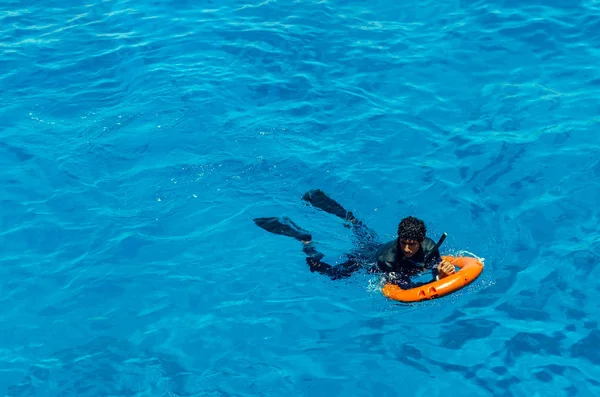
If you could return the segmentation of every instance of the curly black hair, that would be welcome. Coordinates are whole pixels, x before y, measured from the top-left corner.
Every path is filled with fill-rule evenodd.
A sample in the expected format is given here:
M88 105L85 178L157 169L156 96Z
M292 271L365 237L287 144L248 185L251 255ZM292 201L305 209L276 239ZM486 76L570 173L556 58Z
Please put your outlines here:
M423 221L413 216L409 216L401 220L398 227L398 233L399 239L414 240L421 242L423 241L426 235L427 230L425 225Z

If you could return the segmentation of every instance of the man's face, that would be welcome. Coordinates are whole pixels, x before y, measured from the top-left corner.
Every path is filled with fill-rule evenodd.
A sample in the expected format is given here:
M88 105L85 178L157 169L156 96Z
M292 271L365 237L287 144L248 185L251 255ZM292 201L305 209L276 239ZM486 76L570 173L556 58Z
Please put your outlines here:
M420 247L420 243L418 241L414 240L401 239L400 242L400 247L405 257L409 258L413 256L418 251Z

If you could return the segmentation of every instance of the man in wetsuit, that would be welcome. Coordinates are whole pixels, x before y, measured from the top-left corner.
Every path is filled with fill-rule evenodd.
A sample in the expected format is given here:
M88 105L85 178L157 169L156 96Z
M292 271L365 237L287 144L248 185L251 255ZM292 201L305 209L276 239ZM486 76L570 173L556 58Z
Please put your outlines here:
M440 279L456 272L454 266L448 262L442 260L435 242L426 236L426 227L423 221L415 217L410 216L401 220L398 229L398 238L382 245L377 251L376 256L378 268L390 278L400 284L411 284L410 278L428 270L432 271L432 279Z
M338 279L348 277L370 263L376 262L376 266L371 268L368 272L382 272L387 280L395 283L405 288L411 288L416 286L409 278L422 273L430 271L432 275L432 281L443 278L456 272L454 266L442 260L434 242L426 236L426 228L424 222L412 216L402 219L398 227L398 238L384 244L378 242L375 233L334 200L327 196L323 191L316 189L303 194L303 200L324 211L337 216L345 221L347 227L351 227L357 240L356 249L346 255L347 260L335 266L330 265L322 261L324 255L318 252L314 246L311 234L301 228L287 217L255 218L254 222L260 227L270 232L295 238L303 243L303 251L307 256L306 261L311 271L320 273L328 276L332 279Z

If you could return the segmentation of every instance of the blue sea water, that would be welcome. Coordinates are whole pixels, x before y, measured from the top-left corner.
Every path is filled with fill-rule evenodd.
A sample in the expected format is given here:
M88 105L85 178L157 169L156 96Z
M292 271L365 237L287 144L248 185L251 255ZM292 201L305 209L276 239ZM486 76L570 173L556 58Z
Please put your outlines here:
M0 176L3 203L0 207L0 394L6 396L600 396L600 342L598 296L600 165L600 1L548 1L524 0L394 2L390 0L274 1L6 1L0 4ZM309 272L299 242L255 227L252 218L286 215L310 232L329 263L341 262L354 243L352 233L339 219L302 203L301 194L312 188L321 188L376 231L381 241L393 240L399 219L410 214L424 219L433 240L448 232L442 254L471 253L484 259L486 269L477 281L454 295L418 304L402 304L383 298L376 276L362 272L341 281Z

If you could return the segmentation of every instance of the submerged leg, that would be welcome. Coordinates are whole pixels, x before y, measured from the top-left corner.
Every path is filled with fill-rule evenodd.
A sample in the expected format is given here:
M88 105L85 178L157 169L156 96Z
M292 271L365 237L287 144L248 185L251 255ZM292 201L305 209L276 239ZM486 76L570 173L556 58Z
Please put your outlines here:
M311 243L304 245L303 250L307 256L306 261L311 272L316 272L329 277L333 280L350 277L355 272L361 269L361 262L355 258L350 256L346 262L333 266L322 261L324 255L318 252Z
M345 220L351 221L355 220L351 212L348 212L345 208L325 194L322 190L318 189L314 189L307 192L302 196L302 200L303 200L311 204L315 207L320 209L326 212L337 216Z
M377 234L370 228L354 216L352 212L348 211L341 205L333 199L329 197L326 193L319 189L312 189L303 195L301 199L320 209L328 213L335 215L344 220L350 223L357 240L360 249L373 249L373 246L378 244L377 239Z
M310 203L314 206L339 217L350 224L359 243L357 252L348 255L348 260L340 264L333 266L322 261L324 255L316 250L313 244L311 234L296 224L289 217L277 217L255 218L254 222L260 227L272 233L292 237L299 241L303 242L303 251L307 256L306 260L311 272L317 272L333 279L337 279L349 277L355 272L361 269L365 262L369 261L375 246L375 233L334 200L330 198L322 191L317 188L304 194L302 199Z

